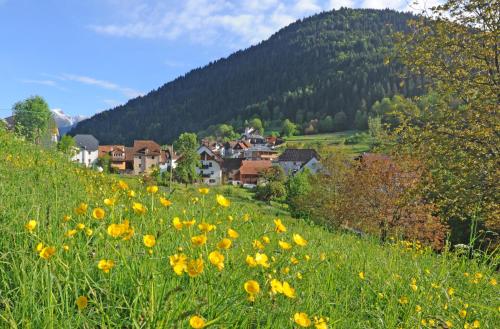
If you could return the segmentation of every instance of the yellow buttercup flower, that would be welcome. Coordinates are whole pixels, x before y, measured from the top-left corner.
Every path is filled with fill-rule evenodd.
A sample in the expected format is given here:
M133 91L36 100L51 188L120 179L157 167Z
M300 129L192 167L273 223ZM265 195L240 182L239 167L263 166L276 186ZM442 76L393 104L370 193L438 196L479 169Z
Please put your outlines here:
M215 229L216 227L217 226L207 223L203 222L198 225L198 229L203 232L209 232Z
M70 247L67 245L63 245L63 250L65 251L69 251Z
M292 248L292 245L291 244L284 241L279 240L281 241L278 242L279 247L284 250L288 250Z
M43 247L39 253L39 256L44 259L47 260L51 258L55 253L56 251L55 247L47 246L48 247Z
M209 189L207 188L200 188L198 189L199 193L200 193L205 195L209 193Z
M197 220L193 219L189 221L183 221L182 224L187 227L188 227L188 228L192 226L197 222L195 221Z
M293 239L296 244L300 246L306 246L307 244L307 240L304 239L301 235L297 234L293 234Z
M258 282L254 280L249 280L244 283L244 287L245 291L249 294L248 298L250 301L254 301L255 300L255 296L260 292L260 286Z
M31 221L27 221L29 222L25 224L25 228L30 232L33 232L35 229L37 225L37 221L35 220L29 220Z
M196 236L193 236L191 239L192 244L198 246L204 245L206 243L207 239L208 238L204 235L200 235Z
M409 301L407 297L405 296L403 296L399 298L398 301L399 303L405 305L403 304L408 304Z
M202 273L203 271L203 263L204 265L203 259L199 258L201 259L193 259L188 262L186 271L190 277L195 277Z
M43 249L44 245L41 241L40 243L37 244L35 249L38 253L39 252Z
M263 235L262 240L265 244L269 244L271 241L269 237L268 236L264 236Z
M465 318L467 315L467 311L464 309L463 309L459 311L459 315L461 318Z
M497 284L497 280L495 278L491 278L489 282L491 284L489 285L496 286Z
M78 230L82 230L85 229L86 225L83 223L78 223L76 226L76 227Z
M271 291L273 294L282 293L283 293L283 287L282 283L278 280L276 279L272 279L270 283L271 287Z
M217 267L220 272L224 267L224 255L217 251L214 251L210 253L208 257L210 262Z
M253 256L247 255L246 260L245 260L248 265L248 266L252 267L256 267L258 265L255 260Z
M153 194L157 193L159 189L158 186L148 186L146 189L148 193Z
M105 200L103 201L105 205L110 206L114 206L116 201L114 198L105 198L107 199L103 199Z
M88 304L88 298L85 296L79 296L76 300L76 304L79 310L82 310L86 308Z
M206 323L204 319L200 317L195 315L196 316L192 316L189 321L190 326L195 329L200 329L205 327Z
M175 229L180 230L183 228L183 225L179 218L180 217L174 217L172 221L172 225L173 225Z
M71 216L70 215L66 215L63 217L63 221L65 222L69 222L71 220Z
M306 313L302 312L299 312L294 314L294 319L295 323L302 327L310 327L311 325L311 321Z
M98 264L98 268L101 270L105 273L109 273L109 272L114 266L115 265L113 260L111 260L101 259Z
M174 271L177 275L182 275L187 269L187 256L183 254L176 254L174 255L169 257L170 263Z
M244 222L248 222L250 219L250 215L246 213L243 215L243 220Z
M165 198L161 197L160 198L160 203L165 207L170 207L172 205L172 201L169 200Z
M289 283L285 281L284 283L283 281L283 294L288 297L291 298L295 298L295 289L289 285Z
M217 247L220 249L229 249L231 247L232 243L231 239L225 238L218 242Z
M78 231L75 229L70 229L72 230L68 230L65 234L65 236L70 238L74 236Z
M239 237L239 233L236 231L230 228L227 231L228 234L230 238L235 239L237 239Z
M449 296L452 296L455 292L454 288L451 288L451 287L447 289L447 292Z
M274 220L275 226L275 230L277 233L281 233L286 232L287 229L286 228L283 223L282 223L280 219L276 219Z
M420 305L416 305L415 308L415 312L420 313L422 311L422 307Z
M254 240L252 244L255 249L257 249L261 250L265 249L265 246L258 240Z
M132 198L136 196L136 195L135 191L131 190L129 191L127 192L129 193L127 193L130 198Z
M216 196L216 200L219 205L225 208L229 207L230 205L230 200L224 197L223 195L217 194Z
M124 232L123 226L120 224L110 224L107 229L108 236L109 235L113 237L116 238L123 234Z
M121 180L118 183L119 188L123 190L127 190L129 187L127 183Z
M95 219L102 220L104 218L105 214L105 213L104 209L100 208L95 208L92 213L92 215Z
M144 235L143 238L143 242L146 247L151 248L155 246L156 244L156 240L155 236L151 235Z
M328 329L327 321L323 318L321 317L319 318L315 317L314 320L314 325L316 329Z
M364 272L359 272L358 275L361 280L364 280L365 279L365 275Z
M135 213L138 214L142 215L146 213L147 209L146 208L143 204L137 202L133 202L133 204L132 208Z
M82 215L86 213L88 209L88 205L84 203L80 203L80 204L75 210L75 211L78 215Z
M299 262L299 260L295 257L293 255L290 259L290 260L293 265L297 265Z

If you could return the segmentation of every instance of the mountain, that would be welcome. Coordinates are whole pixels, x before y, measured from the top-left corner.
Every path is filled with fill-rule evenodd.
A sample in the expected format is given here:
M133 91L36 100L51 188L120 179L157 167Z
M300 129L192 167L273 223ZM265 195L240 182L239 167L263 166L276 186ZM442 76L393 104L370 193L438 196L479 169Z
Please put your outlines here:
M415 76L401 80L402 65L384 60L393 50L393 32L406 31L408 19L415 18L411 13L402 13L390 10L354 9L342 9L321 13L293 23L274 34L268 40L192 71L143 96L130 100L124 105L100 113L77 124L70 134L85 133L93 134L103 143L131 144L134 139L153 139L161 143L169 143L184 131L198 132L216 124L228 123L237 128L242 127L245 121L256 116L276 126L287 117L298 124L308 134L316 131L341 130L365 125L372 104L379 99L399 93L407 96L419 93L419 80Z
M80 115L74 116L70 116L65 113L60 109L51 109L52 115L61 135L65 134L69 131L79 122L88 118Z

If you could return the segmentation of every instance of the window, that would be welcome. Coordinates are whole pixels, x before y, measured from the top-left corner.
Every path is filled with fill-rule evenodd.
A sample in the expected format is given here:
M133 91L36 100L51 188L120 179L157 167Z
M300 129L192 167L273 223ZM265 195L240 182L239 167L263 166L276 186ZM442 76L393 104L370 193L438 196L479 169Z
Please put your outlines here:
M212 167L212 162L209 162L209 167Z
M215 183L215 179L209 179L209 183Z

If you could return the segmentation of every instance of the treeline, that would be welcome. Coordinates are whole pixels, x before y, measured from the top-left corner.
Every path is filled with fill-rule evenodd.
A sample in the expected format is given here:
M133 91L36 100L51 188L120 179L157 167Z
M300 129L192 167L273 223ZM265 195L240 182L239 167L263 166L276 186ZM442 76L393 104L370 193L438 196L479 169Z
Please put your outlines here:
M407 21L415 16L390 10L348 9L344 8L319 14L296 22L278 32L262 43L190 72L146 95L132 100L125 105L106 111L80 123L71 133L91 133L103 143L130 143L135 139L154 139L161 143L169 143L183 131L199 132L210 126L225 123L230 124L237 131L244 126L246 120L258 117L270 127L279 127L284 120L288 119L295 123L300 132L311 133L366 127L370 109L374 102L384 97L399 94L410 96L419 94L422 81L414 74L401 78L403 66L387 59L394 47L392 36L394 32L407 30Z

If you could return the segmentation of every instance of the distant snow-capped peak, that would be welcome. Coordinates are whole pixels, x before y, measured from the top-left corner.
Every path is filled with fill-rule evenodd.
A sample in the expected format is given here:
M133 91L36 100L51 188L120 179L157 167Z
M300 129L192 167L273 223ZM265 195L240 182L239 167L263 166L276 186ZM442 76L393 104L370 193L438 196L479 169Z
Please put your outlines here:
M63 109L51 109L53 116L56 123L59 128L67 127L71 127L73 126L77 123L85 119L86 119L86 117L81 115L73 116L68 115L61 110Z

